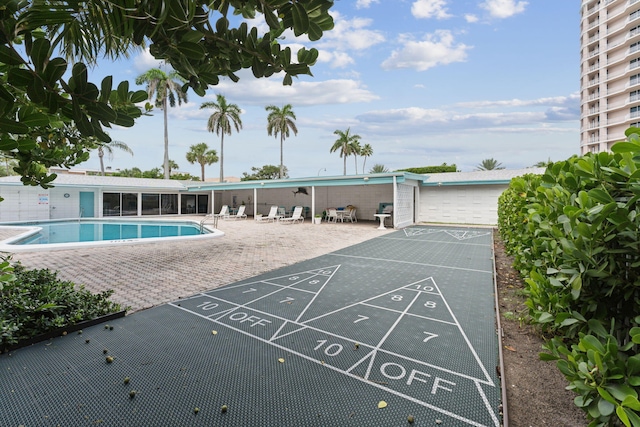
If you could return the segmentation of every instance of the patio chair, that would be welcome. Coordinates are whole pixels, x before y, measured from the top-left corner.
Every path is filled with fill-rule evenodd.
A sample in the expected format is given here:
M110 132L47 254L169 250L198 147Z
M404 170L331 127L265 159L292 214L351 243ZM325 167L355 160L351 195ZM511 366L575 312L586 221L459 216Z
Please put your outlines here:
M332 223L330 222L336 223L338 218L337 209L335 208L328 208L327 211L327 222Z
M291 217L283 218L279 218L279 222L291 224L299 222L302 223L304 222L304 217L302 216L303 208L302 206L296 206Z
M277 220L278 216L277 212L278 210L278 206L273 205L275 206L271 206L269 214L266 216L261 216L263 215L256 216L255 220L259 222L273 222Z
M241 205L238 209L237 213L228 217L230 219L246 219L247 217L247 215L245 213L246 206L245 205Z
M341 218L342 222L346 220L348 220L353 223L353 222L357 222L356 212L356 208L355 207L351 207L346 210L343 214Z
M223 205L221 208L220 212L217 214L213 214L214 217L221 218L228 218L229 216L229 210L228 205Z

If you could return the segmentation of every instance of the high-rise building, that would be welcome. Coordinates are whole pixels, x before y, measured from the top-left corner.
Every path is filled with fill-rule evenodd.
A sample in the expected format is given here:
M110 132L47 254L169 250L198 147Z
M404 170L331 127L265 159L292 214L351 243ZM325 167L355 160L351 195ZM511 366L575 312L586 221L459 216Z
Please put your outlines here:
M582 0L580 41L581 45L581 135L580 140L581 154L610 150L612 144L625 138L624 131L630 126L640 127L640 0Z

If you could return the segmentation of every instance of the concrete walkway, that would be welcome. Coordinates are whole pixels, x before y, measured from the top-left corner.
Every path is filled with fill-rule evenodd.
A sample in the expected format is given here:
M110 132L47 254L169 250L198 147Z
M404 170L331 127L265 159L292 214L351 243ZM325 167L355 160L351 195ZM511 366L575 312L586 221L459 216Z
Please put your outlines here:
M217 227L225 233L225 237L203 241L191 241L108 247L14 254L13 261L19 261L27 268L46 268L59 271L59 278L81 284L94 293L110 289L116 291L111 299L129 308L130 312L148 308L241 280L338 250L393 231L377 229L378 222L364 221L355 224L345 223L313 225L308 218L303 224L259 223L249 220L220 220ZM0 233L0 237L7 238L14 234L9 230ZM203 217L189 217L181 216L179 220L190 219L198 221Z

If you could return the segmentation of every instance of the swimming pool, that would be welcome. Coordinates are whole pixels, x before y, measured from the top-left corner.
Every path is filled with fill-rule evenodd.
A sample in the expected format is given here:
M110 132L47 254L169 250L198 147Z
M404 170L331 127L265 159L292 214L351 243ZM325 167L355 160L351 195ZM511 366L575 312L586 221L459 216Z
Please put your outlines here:
M0 223L0 227L22 228L24 231L0 243L0 251L11 252L63 249L109 245L145 243L164 241L199 239L217 237L225 235L220 231L193 221L149 220L121 219L117 220L95 219L76 219L74 220L25 222L15 223Z

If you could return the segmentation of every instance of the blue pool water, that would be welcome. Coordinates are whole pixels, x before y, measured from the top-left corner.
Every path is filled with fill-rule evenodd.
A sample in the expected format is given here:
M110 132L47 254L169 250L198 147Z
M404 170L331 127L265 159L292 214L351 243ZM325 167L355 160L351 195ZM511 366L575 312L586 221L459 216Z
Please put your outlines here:
M11 245L40 245L66 243L97 242L106 241L112 242L143 239L188 236L193 236L211 233L206 227L201 231L198 223L184 221L182 222L132 221L120 222L94 220L90 221L84 220L77 221L51 222L12 223L11 226L19 226L40 227L41 230L15 241L10 242Z

